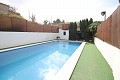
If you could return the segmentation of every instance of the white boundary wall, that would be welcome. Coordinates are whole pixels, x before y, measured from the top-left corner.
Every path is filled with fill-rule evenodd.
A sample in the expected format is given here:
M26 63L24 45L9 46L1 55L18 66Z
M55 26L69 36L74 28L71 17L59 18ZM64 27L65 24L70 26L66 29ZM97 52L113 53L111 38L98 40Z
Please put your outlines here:
M37 32L39 33L35 32L0 32L0 49L12 47L22 45L33 43L45 41L56 39L56 37L60 34L58 33L45 33Z
M120 80L120 49L117 48L105 42L104 42L101 40L97 38L95 38L95 44L99 50L106 60L112 69L113 71L114 80Z

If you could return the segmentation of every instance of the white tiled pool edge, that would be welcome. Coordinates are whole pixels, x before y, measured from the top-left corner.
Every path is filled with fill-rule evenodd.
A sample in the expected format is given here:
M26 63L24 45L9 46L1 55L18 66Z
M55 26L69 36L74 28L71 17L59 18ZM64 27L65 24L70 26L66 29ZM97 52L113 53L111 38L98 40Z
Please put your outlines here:
M45 41L34 43L24 45L16 46L18 47L15 46L13 47L0 50L0 52L2 52L15 49L27 47L33 46L45 43L55 41L59 41L57 40L48 40L50 41ZM70 41L71 42L81 42L82 44L82 41ZM70 40L60 40L63 41L68 41Z
M83 47L84 49L85 42L82 42L82 43L73 54L67 61L63 66L56 74L53 80L69 80L70 77L72 73L79 58L81 53L82 53Z
M21 48L33 46L40 44L41 44L54 41L55 40L50 40L52 41L47 41L36 43L26 45L15 47L6 49L0 50L0 52L11 50Z
M99 50L106 60L112 69L114 78L114 80L120 80L120 49L117 48L105 42L104 42L101 40L97 38L95 38L95 44Z

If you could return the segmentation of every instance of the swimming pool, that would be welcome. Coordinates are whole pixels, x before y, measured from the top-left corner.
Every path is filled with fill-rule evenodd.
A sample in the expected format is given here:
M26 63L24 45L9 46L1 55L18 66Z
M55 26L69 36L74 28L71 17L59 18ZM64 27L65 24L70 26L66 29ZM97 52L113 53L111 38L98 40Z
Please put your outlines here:
M0 80L51 80L60 69L71 56L74 52L81 44L80 42L76 42L60 41L52 41L54 42L49 42L38 45L27 47L12 50L4 51L5 52L0 52Z

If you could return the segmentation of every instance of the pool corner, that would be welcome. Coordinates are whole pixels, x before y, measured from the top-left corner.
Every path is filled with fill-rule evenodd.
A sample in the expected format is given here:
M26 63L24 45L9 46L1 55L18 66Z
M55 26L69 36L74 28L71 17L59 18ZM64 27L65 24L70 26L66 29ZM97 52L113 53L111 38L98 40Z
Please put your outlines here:
M80 56L85 45L85 42L82 42L82 43L76 50L73 54L67 61L63 66L56 74L53 80L69 80L69 78L70 78L75 67Z

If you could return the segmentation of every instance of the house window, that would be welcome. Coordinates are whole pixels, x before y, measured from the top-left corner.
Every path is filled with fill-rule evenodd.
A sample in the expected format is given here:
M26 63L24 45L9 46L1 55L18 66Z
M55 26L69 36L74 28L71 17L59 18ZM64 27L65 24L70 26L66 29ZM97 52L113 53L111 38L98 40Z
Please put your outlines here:
M63 35L66 35L66 32L63 32Z

